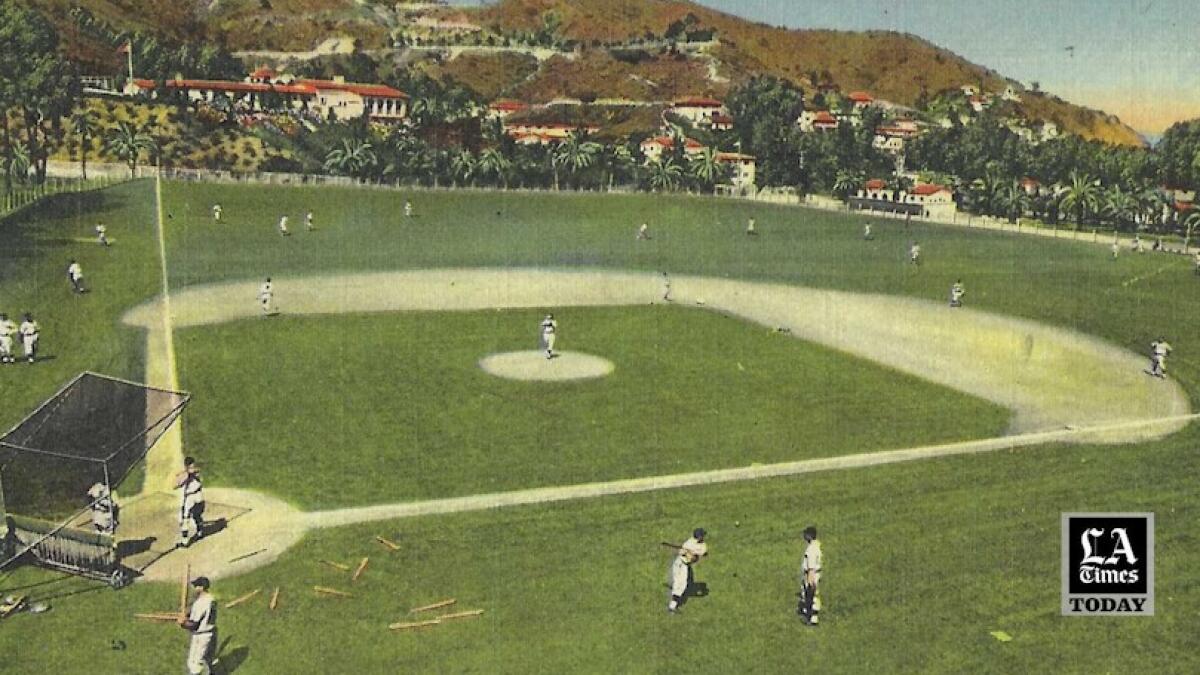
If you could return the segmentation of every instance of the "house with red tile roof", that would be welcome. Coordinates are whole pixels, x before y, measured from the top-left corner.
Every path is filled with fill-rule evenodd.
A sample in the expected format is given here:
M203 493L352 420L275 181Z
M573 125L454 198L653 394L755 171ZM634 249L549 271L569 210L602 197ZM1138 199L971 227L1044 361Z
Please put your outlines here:
M732 128L733 120L723 103L719 100L708 97L690 97L675 101L670 108L670 112L688 121L693 125L716 130L727 130Z
M268 68L258 68L245 81L205 80L177 78L161 82L166 91L159 91L159 82L146 79L135 79L126 86L126 95L158 96L174 92L181 93L190 101L211 103L219 96L252 110L263 110L271 108L296 109L308 109L322 116L342 120L366 116L375 121L402 121L407 116L407 94L386 85L350 83L339 77L332 80L294 79L288 76L278 76Z
M807 133L815 131L832 131L838 129L840 121L827 110L810 111L812 110L804 110L796 121L802 132Z
M672 151L675 146L675 139L669 136L656 136L645 140L639 145L647 162L659 160L664 153ZM685 155L694 155L703 152L706 147L692 138L685 138L683 149Z
M884 180L873 179L865 182L863 188L848 200L850 209L926 218L942 221L952 220L958 211L952 189L938 184L919 184L907 191L889 188Z

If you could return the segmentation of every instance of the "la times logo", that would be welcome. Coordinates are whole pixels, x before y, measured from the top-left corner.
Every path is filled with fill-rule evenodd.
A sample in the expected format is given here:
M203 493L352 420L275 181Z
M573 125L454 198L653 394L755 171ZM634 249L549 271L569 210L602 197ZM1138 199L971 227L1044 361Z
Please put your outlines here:
M1152 513L1064 513L1062 517L1062 614L1070 616L1117 615L1124 616L1149 616L1154 614L1153 574L1154 566L1153 533L1154 517Z

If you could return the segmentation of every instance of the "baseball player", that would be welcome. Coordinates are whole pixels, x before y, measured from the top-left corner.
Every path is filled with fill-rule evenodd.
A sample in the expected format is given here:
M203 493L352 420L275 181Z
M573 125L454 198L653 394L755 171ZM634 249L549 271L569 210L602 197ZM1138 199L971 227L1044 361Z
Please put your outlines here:
M282 236L290 236L290 232L288 228L288 215L282 215L278 222L278 230Z
M636 240L647 240L650 238L648 234L648 224L643 222L639 228L636 235Z
M863 239L868 241L873 240L872 225L871 223L864 224Z
M1194 256L1194 272L1196 275L1200 275L1200 250Z
M205 501L202 482L199 469L196 465L193 457L187 456L184 461L185 468L176 477L176 489L182 490L182 495L180 511L180 534L179 547L187 547L204 536L204 526L203 515L205 508ZM191 528L195 532L188 532Z
M558 325L552 314L547 314L540 324L541 338L541 343L545 350L547 359L552 359L554 355L553 351L556 339L556 333Z
M759 233L756 230L756 219L752 217L748 219L748 223L746 231L746 234L750 236L755 236Z
M9 364L14 363L13 350L13 336L17 331L17 326L13 321L8 318L7 314L0 313L0 364Z
M223 212L221 205L217 203L212 206L212 216L215 223L219 224L222 218Z
M108 487L102 483L97 482L88 490L87 495L92 500L91 509L92 523L97 533L113 535L117 527L116 512L117 508L113 497Z
M213 596L209 593L210 583L208 578L201 576L191 580L190 584L197 592L186 617L181 616L178 622L181 627L191 633L186 665L187 672L192 675L209 675L212 671L212 667L216 662L214 653L217 647L217 607Z
M705 541L706 531L702 528L696 528L693 532L693 536L678 547L677 553L672 562L669 572L670 598L667 609L672 613L677 613L685 595L694 582L693 566L707 555L707 545Z
M915 266L920 266L920 259L921 249L919 244L917 241L913 241L910 245L909 250L909 255L910 263Z
M821 606L819 594L819 584L822 567L822 551L815 526L810 525L803 532L804 539L807 543L801 565L801 577L802 585L801 602L797 610L807 626L818 626Z
M258 299L264 316L269 316L274 312L273 303L273 283L269 276L260 287L258 295Z
M305 213L305 225L306 231L310 232L315 230L314 217L314 213L310 210Z
M960 279L955 281L950 290L950 298L949 305L953 308L958 308L962 306L962 299L965 294L965 289Z
M404 214L406 218L412 218L414 215L414 208L412 202L406 199L404 207Z
M72 285L74 292L82 294L87 291L83 285L83 274L81 266L75 259L71 259L66 271L68 277Z
M107 227L102 223L98 223L95 227L98 243L102 246L107 247L111 245L107 237Z
M18 329L20 336L21 334L25 357L30 365L35 362L39 338L40 327L29 312L23 315L23 320Z
M1131 243L1131 251L1138 253L1142 253L1144 249L1139 235L1136 233Z
M662 274L663 285L664 289L663 300L668 302L672 302L671 293L671 280L669 274L665 270Z
M1118 240L1115 238L1110 248L1111 252L1111 260L1115 261L1118 259L1120 252L1120 248Z
M1156 377L1162 378L1166 378L1166 358L1172 350L1172 346L1166 341L1165 337L1160 337L1159 339L1151 343L1151 374Z

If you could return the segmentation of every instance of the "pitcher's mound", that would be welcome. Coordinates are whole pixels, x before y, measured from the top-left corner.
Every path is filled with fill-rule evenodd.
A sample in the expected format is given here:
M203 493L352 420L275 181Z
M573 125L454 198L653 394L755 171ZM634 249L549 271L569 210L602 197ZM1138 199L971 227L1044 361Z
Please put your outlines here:
M556 353L553 359L547 359L544 351L530 350L489 355L478 363L485 372L504 378L529 381L565 381L601 377L611 373L615 365L606 359L591 355L575 352L564 352Z

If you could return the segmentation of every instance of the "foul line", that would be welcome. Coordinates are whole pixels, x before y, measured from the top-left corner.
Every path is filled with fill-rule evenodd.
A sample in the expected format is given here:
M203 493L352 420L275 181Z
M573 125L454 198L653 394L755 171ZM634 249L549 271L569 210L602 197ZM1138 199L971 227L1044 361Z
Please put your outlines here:
M165 340L169 383L172 389L178 389L172 327L170 318L171 312L168 275L165 242L165 233L161 192L161 177L156 174L155 181L156 216L158 241L160 257L162 310L162 328Z
M1071 428L948 444L727 469L512 491L424 501L349 508L305 513L303 517L306 528L335 527L376 521L455 513L646 492L687 487L797 475L825 471L869 467L924 459L980 453L1066 441L1086 441L1087 437L1116 431L1174 425L1200 419L1200 412L1185 415L1085 427Z

